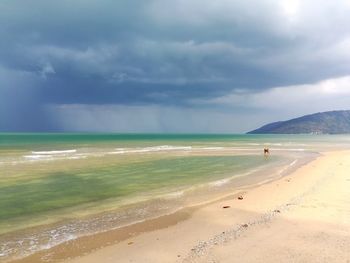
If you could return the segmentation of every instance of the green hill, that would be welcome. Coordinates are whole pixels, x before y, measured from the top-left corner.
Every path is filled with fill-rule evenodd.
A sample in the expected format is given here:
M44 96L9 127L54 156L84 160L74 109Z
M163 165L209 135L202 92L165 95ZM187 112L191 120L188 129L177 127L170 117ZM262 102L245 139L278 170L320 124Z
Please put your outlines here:
M341 134L350 133L350 111L346 110L341 111L331 111L307 115L297 118L285 121L281 121L268 124L261 127L255 130L248 132L248 134Z

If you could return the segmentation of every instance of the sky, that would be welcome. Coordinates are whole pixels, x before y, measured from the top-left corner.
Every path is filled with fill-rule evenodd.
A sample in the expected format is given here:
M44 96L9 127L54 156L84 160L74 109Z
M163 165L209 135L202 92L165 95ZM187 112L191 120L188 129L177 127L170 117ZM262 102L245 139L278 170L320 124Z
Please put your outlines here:
M58 1L36 0L1 0L0 8L0 132L123 132L179 133L240 133L249 131L269 122L283 120L321 111L350 109L350 0L138 0L62 0Z

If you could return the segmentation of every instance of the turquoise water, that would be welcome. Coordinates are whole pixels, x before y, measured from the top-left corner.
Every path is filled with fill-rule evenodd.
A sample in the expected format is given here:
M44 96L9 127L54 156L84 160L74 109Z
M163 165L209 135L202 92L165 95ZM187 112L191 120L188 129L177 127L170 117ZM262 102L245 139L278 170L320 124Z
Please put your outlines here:
M52 246L83 234L94 233L173 211L181 207L222 195L236 189L240 177L264 179L262 172L266 171L277 176L279 172L318 151L345 148L349 148L350 136L272 135L216 135L194 134L188 135L170 134L166 135L148 134L14 134L2 133L0 137L0 242L0 257L21 256L37 251L42 247ZM263 147L269 147L272 155L266 159L262 154Z
M239 134L235 135L227 134L124 134L68 133L0 133L0 149L48 149L52 146L57 147L62 147L74 145L79 146L89 145L90 146L97 144L107 145L111 144L122 146L146 146L164 142L170 142L173 144L182 144L188 142L191 144L208 144L237 143L241 144L254 143L289 143L299 145L306 142L308 145L317 144L334 144L338 145L350 143L350 137L347 135L253 135Z

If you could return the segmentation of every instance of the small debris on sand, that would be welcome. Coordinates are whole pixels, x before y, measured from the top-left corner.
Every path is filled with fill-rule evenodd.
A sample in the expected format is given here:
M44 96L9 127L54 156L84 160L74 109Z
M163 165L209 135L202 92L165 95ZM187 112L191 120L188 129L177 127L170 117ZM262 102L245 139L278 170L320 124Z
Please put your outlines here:
M225 206L223 206L224 209L229 208L231 207L228 205Z
M128 242L128 245L131 245L135 242Z
M248 226L248 224L243 224L242 227L247 228Z
M241 196L238 196L238 200L243 200L243 196L239 195Z
M276 213L280 213L281 211L277 209L273 211Z

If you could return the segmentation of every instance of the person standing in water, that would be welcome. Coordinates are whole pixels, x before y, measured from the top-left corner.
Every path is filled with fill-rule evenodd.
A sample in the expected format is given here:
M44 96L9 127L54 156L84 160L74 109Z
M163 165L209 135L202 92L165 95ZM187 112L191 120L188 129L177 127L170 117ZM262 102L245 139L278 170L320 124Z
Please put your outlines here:
M268 156L270 153L269 148L264 148L264 156Z

